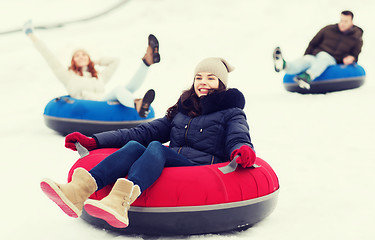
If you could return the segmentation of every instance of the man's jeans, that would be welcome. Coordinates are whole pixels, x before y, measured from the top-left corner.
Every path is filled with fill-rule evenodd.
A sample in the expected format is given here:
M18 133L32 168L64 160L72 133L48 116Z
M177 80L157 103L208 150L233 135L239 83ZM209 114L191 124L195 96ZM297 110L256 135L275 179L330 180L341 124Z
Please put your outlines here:
M325 71L328 66L336 64L336 60L329 54L327 52L321 51L323 52L319 52L316 56L310 55L304 55L303 57L290 62L287 62L285 72L288 74L293 74L291 75L302 73L300 72L305 72L309 74L312 80L318 77Z

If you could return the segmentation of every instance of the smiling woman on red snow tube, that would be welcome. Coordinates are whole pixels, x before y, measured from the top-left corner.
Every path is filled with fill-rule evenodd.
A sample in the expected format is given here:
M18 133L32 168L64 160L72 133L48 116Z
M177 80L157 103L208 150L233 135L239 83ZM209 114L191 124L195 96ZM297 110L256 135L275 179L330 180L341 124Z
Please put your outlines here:
M278 178L272 168L264 160L257 158L254 166L249 168L238 167L235 161L209 165L186 167L173 167L165 168L157 181L150 187L144 191L141 195L131 206L128 213L130 222L129 227L120 229L112 227L103 220L93 217L83 212L82 218L89 223L102 229L106 229L123 234L162 235L189 235L225 232L245 229L264 219L272 212L276 205L279 188ZM81 167L90 170L106 157L119 149L105 148L91 151L88 155L78 160L72 167L67 177L70 182L74 169ZM91 199L101 199L108 195L113 186L108 186L90 195Z

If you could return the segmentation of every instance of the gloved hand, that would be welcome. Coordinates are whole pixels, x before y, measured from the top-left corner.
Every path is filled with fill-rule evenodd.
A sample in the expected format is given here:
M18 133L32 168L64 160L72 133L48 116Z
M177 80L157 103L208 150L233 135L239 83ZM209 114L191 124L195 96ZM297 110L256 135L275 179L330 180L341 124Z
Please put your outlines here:
M34 28L33 25L32 20L28 20L28 21L24 23L23 27L23 31L24 31L26 35L28 35L32 33L33 33Z
M84 147L88 150L90 151L97 148L98 147L95 139L90 137L88 137L78 132L74 132L70 134L68 134L65 138L65 147L71 149L75 151L77 151L75 144L77 142L78 142Z
M256 155L254 151L247 145L244 145L239 148L240 149L235 149L231 154L230 160L231 159L232 161L234 157L238 155L238 157L235 161L243 167L246 168L246 167L250 167L254 165L256 159Z

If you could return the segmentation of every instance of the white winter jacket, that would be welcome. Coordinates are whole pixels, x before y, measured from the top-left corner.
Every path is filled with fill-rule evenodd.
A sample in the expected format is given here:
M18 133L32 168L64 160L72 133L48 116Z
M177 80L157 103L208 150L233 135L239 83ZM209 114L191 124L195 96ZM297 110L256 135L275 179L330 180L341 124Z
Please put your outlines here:
M83 76L80 76L75 73L62 64L59 60L48 48L40 39L36 39L33 41L35 48L39 51L53 71L55 75L62 83L65 87L67 91L70 96L78 99L93 100L99 101L103 99L105 92L105 84L108 83L113 74L118 67L119 61L117 58L103 58L98 61L94 61L97 64L105 67L104 71L98 72L98 78L92 77L90 72L86 71L83 71Z

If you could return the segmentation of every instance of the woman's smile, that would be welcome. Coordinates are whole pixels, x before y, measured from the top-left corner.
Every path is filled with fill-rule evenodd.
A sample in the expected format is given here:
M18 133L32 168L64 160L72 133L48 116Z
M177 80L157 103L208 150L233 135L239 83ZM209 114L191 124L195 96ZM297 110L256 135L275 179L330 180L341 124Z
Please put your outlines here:
M213 89L217 89L219 86L219 81L218 77L211 73L205 72L201 72L197 73L194 79L194 87L196 95L199 97L206 95Z

